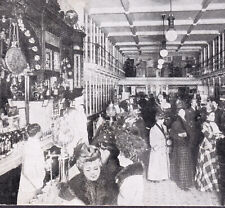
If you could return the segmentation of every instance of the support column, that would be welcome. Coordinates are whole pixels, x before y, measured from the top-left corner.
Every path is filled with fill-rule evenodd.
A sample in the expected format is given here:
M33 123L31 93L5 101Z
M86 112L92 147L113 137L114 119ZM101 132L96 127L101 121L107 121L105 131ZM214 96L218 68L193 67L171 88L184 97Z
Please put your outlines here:
M30 89L29 91L30 87L30 79L29 75L25 75L25 111L26 125L28 125L30 120L28 119L30 119L29 116L29 101L30 97L29 99Z
M88 81L85 81L85 102L86 114L89 115L88 102Z
M107 36L106 38L106 67L108 71L109 69L109 41Z
M97 59L96 54L96 29L95 31L96 27L96 26L94 22L93 23L93 63L97 64L96 61L96 57Z
M102 47L102 51L103 55L102 53L103 66L105 69L106 66L106 62L105 57L106 59L105 45L105 39L106 41L105 37L105 33L102 33L102 38L103 42Z
M102 32L100 28L99 39L99 46L100 44L99 51L99 65L103 66L102 65Z
M210 46L211 45L207 44L208 55L207 60L208 58L208 70L210 67L210 54L211 56L210 51Z
M88 40L88 35L89 37L88 29L89 25L88 24L88 19L89 17L87 13L85 11L85 34L86 32L85 40L85 44L84 42L85 46L85 60L86 64L88 61L88 43L89 45Z
M212 50L213 48L212 53L213 53L212 56L212 70L215 71L215 39L213 39L212 44Z
M221 56L221 39L222 35L220 34L218 37L218 64L217 62L218 66L218 69L221 69L221 64L222 66L221 61L222 61Z
M90 28L90 63L93 63L93 25L92 18L90 18L90 26L89 24Z
M92 112L92 92L93 94L92 89L92 82L91 77L93 76L89 76L89 103L90 109L89 107L90 111L91 112L89 112L91 116Z
M225 48L225 32L223 32L222 35L222 68L224 68L225 66L225 59L224 61L225 57L225 50L224 52Z
M95 80L95 113L99 112L98 111L98 73L96 73Z
M99 32L100 30L98 26L97 27L97 33L96 34L97 40L98 54L98 65L100 62L100 54L99 49L100 51L99 46L99 39L100 39L99 35L100 37Z
M106 98L105 96L106 102L108 105L108 96L109 98L108 93L108 77L106 77L105 80L105 92Z
M103 80L102 75L100 75L100 84L101 88L100 93L100 108L102 111L103 101L103 82L102 78Z

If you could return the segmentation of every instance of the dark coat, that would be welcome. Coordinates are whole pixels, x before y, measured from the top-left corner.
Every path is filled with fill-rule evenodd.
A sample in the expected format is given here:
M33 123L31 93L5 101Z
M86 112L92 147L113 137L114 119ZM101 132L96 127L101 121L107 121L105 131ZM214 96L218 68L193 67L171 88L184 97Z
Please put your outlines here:
M189 108L185 111L185 117L187 124L187 130L190 137L189 140L190 138L190 143L192 150L194 147L194 150L199 142L198 141L199 132L196 131L201 131L201 127L200 129L197 129L197 111L196 111L192 108L191 107Z
M191 128L195 129L197 116L196 113L196 111L191 107L187 109L186 108L185 114L185 118L187 122L190 127Z
M187 124L183 119L178 116L176 120L177 121L174 121L171 127L170 135L172 139L174 144L173 146L173 150L171 158L171 176L172 180L174 180L178 186L179 187L183 189L191 187L193 184L193 165L190 147L190 141L189 134L187 137L183 138L178 135L180 133L184 133L185 131L188 135L187 128L188 128Z
M198 119L200 115L200 113L198 110L194 110L191 106L190 108L186 110L185 118L187 122L187 129L189 136L190 141L189 144L190 145L193 162L193 170L195 173L196 164L197 162L197 158L199 150L199 145L204 137L201 131L201 125Z
M221 122L222 114L223 114L222 110L218 109L216 109L215 114L215 121L221 131Z
M114 205L116 204L116 200L119 192L119 189L116 183L111 180L108 180L108 177L102 173L97 181L88 181L85 176L81 172L80 174L76 176L69 181L69 185L70 189L74 192L75 195L87 205Z

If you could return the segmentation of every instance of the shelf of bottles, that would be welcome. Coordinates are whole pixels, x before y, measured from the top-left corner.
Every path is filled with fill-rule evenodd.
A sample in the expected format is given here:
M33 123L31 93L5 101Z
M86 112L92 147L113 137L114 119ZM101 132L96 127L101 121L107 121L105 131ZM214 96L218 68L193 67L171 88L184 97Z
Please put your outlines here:
M3 133L0 133L0 159L7 155L8 155L18 142L23 141L26 137L26 133L25 128L21 128L23 129L20 129Z

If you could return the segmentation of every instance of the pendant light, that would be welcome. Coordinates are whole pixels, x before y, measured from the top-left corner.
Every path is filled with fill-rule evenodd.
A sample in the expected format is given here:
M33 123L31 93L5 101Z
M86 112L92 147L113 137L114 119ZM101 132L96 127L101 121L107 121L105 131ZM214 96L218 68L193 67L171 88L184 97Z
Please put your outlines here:
M158 64L157 67L158 69L162 69L163 66L160 64Z
M166 32L166 39L171 42L176 40L177 38L177 33L174 27L174 24L175 18L172 13L172 0L170 0L170 13L168 19L167 17L168 23L168 30Z
M163 65L165 61L163 60L165 59L160 58L159 60L158 58L158 63L159 65Z
M165 33L165 27L164 22L165 18L165 14L162 15L163 25L163 38L161 47L162 47L160 51L160 56L164 58L165 57L168 55L168 52L166 48L166 44Z
M160 53L161 57L166 57L168 54L168 49L167 51L166 46L163 45L166 45L166 41L162 41L162 50L161 48Z

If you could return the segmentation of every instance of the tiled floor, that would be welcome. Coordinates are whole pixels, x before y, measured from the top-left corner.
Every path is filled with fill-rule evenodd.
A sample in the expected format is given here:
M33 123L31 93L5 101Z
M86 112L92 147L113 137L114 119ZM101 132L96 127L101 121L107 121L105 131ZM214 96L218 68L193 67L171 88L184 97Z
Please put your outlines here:
M158 183L154 183L149 181L145 181L144 203L144 205L149 206L183 206L189 205L196 206L218 206L220 205L218 197L216 193L214 192L201 192L197 190L194 188L188 191L184 191L178 188L176 184L173 181L169 180L167 181L163 181Z

